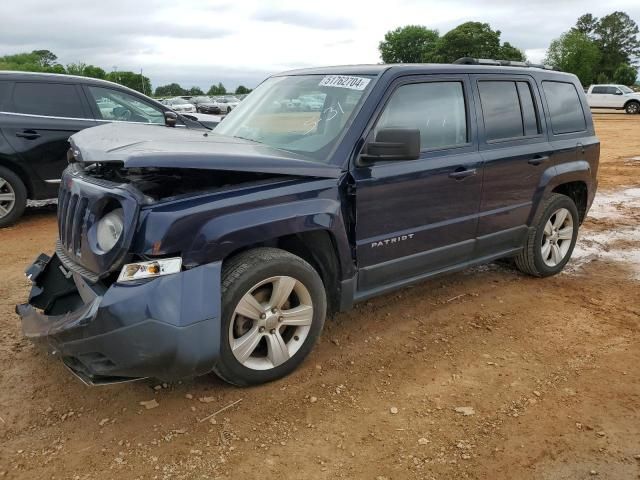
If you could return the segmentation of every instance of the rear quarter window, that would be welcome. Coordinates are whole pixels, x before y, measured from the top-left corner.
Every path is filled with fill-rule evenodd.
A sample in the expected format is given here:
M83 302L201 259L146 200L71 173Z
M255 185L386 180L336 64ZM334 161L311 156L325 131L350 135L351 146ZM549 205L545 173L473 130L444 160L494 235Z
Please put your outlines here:
M551 119L552 130L554 134L562 134L578 132L586 130L586 120L579 96L574 84L566 82L550 81L543 81L542 85L546 97Z
M85 117L82 103L75 86L71 84L36 82L17 82L14 87L11 104L11 111L17 113L45 116L65 117L72 118L81 118Z

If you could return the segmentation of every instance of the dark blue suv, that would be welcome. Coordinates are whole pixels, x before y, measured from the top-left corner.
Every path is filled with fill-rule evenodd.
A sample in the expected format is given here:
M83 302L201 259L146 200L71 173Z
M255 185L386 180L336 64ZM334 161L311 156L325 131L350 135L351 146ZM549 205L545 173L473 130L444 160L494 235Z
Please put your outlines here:
M294 370L312 349L328 313L349 309L353 303L444 273L511 256L520 270L540 278L558 273L570 259L579 229L596 193L599 145L582 87L575 76L525 64L516 67L501 61L491 65L468 59L457 65L382 65L318 68L289 72L268 78L212 132L113 124L84 130L71 137L70 164L62 176L58 210L59 238L54 256L41 255L26 272L34 284L27 304L17 306L26 336L44 340L72 371L89 383L152 377L168 380L214 372L232 384L249 385L277 379ZM312 103L319 108L296 108Z

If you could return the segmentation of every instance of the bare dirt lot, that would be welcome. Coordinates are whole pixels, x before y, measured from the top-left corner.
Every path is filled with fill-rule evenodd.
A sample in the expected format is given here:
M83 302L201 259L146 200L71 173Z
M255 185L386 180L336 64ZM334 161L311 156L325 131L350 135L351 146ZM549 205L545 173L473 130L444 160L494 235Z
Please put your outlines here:
M582 230L575 257L566 273L543 280L526 277L503 265L491 265L438 279L370 301L328 322L322 340L300 369L282 381L251 389L232 388L212 376L163 386L150 381L95 388L85 387L58 362L23 339L13 305L25 301L29 286L22 272L40 251L52 251L56 234L54 209L33 209L19 225L0 232L0 478L41 479L333 479L337 478L388 479L640 479L640 115L595 114L602 145L599 198ZM198 420L240 400L208 421ZM149 409L139 403L156 399L157 407Z

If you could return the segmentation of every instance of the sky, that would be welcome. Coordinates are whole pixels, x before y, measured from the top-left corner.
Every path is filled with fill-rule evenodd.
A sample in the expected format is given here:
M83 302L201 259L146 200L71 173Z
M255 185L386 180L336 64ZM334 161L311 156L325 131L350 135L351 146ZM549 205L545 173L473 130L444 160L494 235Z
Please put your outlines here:
M530 61L541 61L551 40L568 30L580 15L588 12L600 17L619 9L626 12L640 24L640 0L581 1L577 0L485 0L465 1L397 0L389 2L330 0L315 1L225 0L63 0L0 0L0 55L43 49L54 51L61 63L82 62L97 65L108 71L117 70L141 71L152 80L154 87L176 81L184 87L199 86L205 90L221 81L229 89L241 84L253 88L270 74L290 69L314 66L367 63L380 63L378 44L388 30L409 24L418 24L439 30L441 34L466 21L483 21L502 32L501 39L523 49Z

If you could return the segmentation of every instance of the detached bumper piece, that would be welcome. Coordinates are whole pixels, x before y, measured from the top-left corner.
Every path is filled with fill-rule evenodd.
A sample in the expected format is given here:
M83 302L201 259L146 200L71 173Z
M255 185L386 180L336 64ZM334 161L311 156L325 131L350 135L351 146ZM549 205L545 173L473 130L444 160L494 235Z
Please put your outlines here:
M41 254L25 272L33 284L28 303L16 306L16 311L21 318L24 335L35 342L46 346L50 353L60 357L66 366L86 384L93 385L124 382L148 377L170 380L200 375L210 372L218 356L220 332L219 322L220 314L219 292L220 264L211 264L151 280L107 285L99 283L90 283L78 274L66 269L56 254L51 257Z

